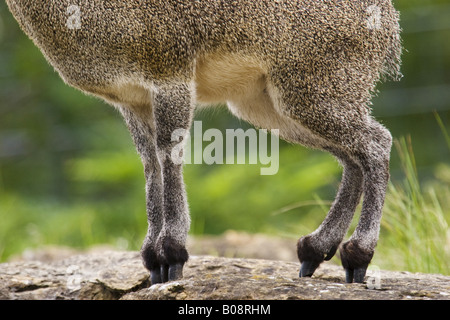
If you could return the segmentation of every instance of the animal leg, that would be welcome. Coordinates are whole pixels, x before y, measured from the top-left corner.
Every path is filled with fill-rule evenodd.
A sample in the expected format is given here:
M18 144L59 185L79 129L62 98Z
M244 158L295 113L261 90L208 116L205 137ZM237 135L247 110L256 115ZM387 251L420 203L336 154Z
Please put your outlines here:
M182 174L182 163L172 160L172 148L181 141L172 141L172 135L175 130L189 130L193 110L190 91L188 85L165 85L158 88L148 103L129 103L121 105L119 109L124 117L144 166L146 182L146 191L148 230L141 249L144 266L150 271L152 284L175 280L181 278L183 266L188 259L188 255L185 244L190 222Z
M346 282L363 282L367 268L373 256L378 239L382 214L382 208L384 204L385 195L389 178L389 158L392 142L392 137L388 130L371 118L366 135L370 140L356 156L363 170L364 176L364 197L361 215L357 226L354 232L348 241L342 244L340 248L341 260L346 273Z
M146 237L141 250L144 266L151 272L151 283L157 283L162 282L161 278L160 265L156 246L157 238L161 231L164 220L163 183L162 170L161 164L157 150L156 133L153 111L151 101L146 105L124 105L119 108L125 120L143 164L146 182L146 204L148 223L148 228Z
M350 240L341 246L341 259L347 275L347 282L362 282L368 265L371 261L378 238L381 217L387 183L389 177L388 168L392 136L389 132L372 118L367 107L370 87L361 95L355 91L340 92L338 89L322 88L320 82L316 87L306 85L301 77L292 79L284 83L277 83L277 78L272 77L276 90L271 90L276 93L279 101L279 109L282 114L296 121L311 132L309 139L313 147L331 152L340 159L344 166L343 180L333 205L326 219L317 230L310 235L299 240L298 247L298 255L302 264L300 276L311 275L320 262L333 256L350 223L354 211L359 201L362 190L364 194L362 214L357 228ZM354 85L362 85L357 78Z
M157 190L162 193L163 211L163 218L161 228L156 241L156 252L159 265L159 273L161 277L161 282L176 280L182 277L183 264L188 260L188 253L185 247L187 235L190 225L190 220L182 172L182 163L173 158L172 150L182 141L172 141L175 130L183 130L187 133L191 124L193 112L193 103L189 86L181 84L159 86L153 102L156 131L156 146L162 178L162 187ZM145 244L142 250L144 257L151 253L153 249L151 245L147 248ZM151 272L158 276L158 269ZM158 280L156 275L155 280Z
M300 262L301 262L300 277L312 276L317 267L325 260L329 260L333 257L346 233L351 222L355 211L361 197L362 191L363 176L360 167L349 157L345 154L340 152L331 151L341 162L343 166L343 177L335 200L327 216L320 226L312 233L299 239L297 246L297 251Z
M354 161L348 153L338 146L324 139L304 126L297 120L287 116L280 112L285 107L275 90L262 90L266 88L265 84L259 91L254 91L254 94L229 102L229 107L233 114L260 127L279 130L280 137L288 141L301 144L310 147L327 150L336 156L344 166L343 178L336 198L325 220L316 231L309 235L301 238L298 242L298 256L301 263L300 277L311 276L320 263L333 257L346 233L362 194L363 175L359 164Z

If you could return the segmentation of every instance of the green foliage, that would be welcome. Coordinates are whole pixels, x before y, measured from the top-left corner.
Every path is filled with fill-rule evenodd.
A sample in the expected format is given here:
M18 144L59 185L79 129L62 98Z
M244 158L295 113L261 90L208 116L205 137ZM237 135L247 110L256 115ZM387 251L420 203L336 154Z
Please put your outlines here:
M219 165L207 174L202 175L203 166L189 165L185 167L185 177L193 223L192 230L194 234L210 233L217 234L230 229L244 230L252 232L273 231L275 225L285 225L299 219L293 215L275 215L279 209L291 203L308 200L316 193L323 197L330 197L334 192L332 186L336 187L338 183L339 167L336 161L329 155L319 152L308 151L294 146L285 146L280 153L280 160L281 166L278 174L271 176L261 176L259 171L260 165Z
M387 268L409 270L408 271L450 274L450 232L448 224L450 210L449 199L450 193L448 175L450 171L450 166L442 165L437 172L437 179L424 188L419 181L418 174L412 149L411 141L404 139L399 139L395 144L402 161L405 178L400 182L390 183L383 216L381 238L376 258L374 263ZM441 175L445 170L446 174Z
M130 199L119 199L112 202L89 202L65 203L46 201L35 201L15 195L2 193L2 201L0 205L0 218L3 222L0 226L0 260L6 260L9 256L22 252L26 249L39 247L43 245L62 245L83 248L98 244L108 244L134 250L139 248L146 230L146 218L142 213L145 207L141 208L130 203ZM111 211L111 207L115 205L115 211ZM140 230L137 226L141 226Z

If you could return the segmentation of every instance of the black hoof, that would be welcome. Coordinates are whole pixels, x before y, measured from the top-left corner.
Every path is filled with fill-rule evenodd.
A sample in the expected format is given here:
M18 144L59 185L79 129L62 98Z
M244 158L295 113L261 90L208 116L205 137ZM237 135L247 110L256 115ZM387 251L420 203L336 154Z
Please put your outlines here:
M164 283L168 281L169 281L168 278L168 268L170 268L166 265L162 265L160 268L161 279L162 283Z
M373 251L369 252L360 248L358 244L353 240L351 240L341 245L340 249L340 253L342 264L345 270L347 283L363 283L365 278L367 268L372 258L374 253Z
M316 251L310 240L310 236L307 236L300 238L297 244L297 251L298 257L301 263L301 266L299 274L300 277L311 277L315 271L324 260L329 260L333 257L337 250L337 246L333 246L328 252L324 254Z
M169 268L168 275L169 281L174 281L179 280L183 278L183 264L173 264L175 265L170 265Z
M164 283L169 281L173 281L181 279L183 276L183 264L179 263L181 264L167 265L162 265L159 269L155 269L150 271L150 275L151 283L152 285L160 283Z
M300 268L299 277L311 277L320 264L320 261L319 263L312 261L303 261Z
M189 256L187 251L184 246L179 245L168 237L163 243L163 254L156 254L156 253L152 246L144 244L143 248L141 249L141 253L145 267L150 271L150 276L151 284L164 283L170 281L180 280L183 276L183 267Z
M161 276L161 272L160 269L154 269L156 270L151 270L150 273L151 285L157 284L158 283L162 283L163 281Z
M364 281L367 268L359 268L355 269L345 269L346 278L346 282L349 283L363 283Z

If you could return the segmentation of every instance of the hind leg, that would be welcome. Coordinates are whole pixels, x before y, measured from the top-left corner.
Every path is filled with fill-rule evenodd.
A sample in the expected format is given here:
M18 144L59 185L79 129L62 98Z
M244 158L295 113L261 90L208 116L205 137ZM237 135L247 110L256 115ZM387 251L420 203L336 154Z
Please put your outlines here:
M343 179L336 198L326 219L316 231L299 241L298 254L302 264L300 275L311 275L322 260L332 256L347 230L362 192L364 196L362 211L358 226L348 242L344 243L340 249L342 262L346 272L348 282L362 282L368 265L372 258L378 238L383 205L389 176L389 160L392 138L388 130L374 120L371 115L368 106L371 96L371 90L377 78L377 70L371 70L363 64L365 60L361 59L330 65L327 59L318 60L313 68L300 68L294 64L274 69L270 76L272 96L276 98L279 113L295 121L310 132L311 144L316 147L330 152L339 158L344 166ZM286 79L285 70L297 71L291 73L292 77ZM367 74L358 74L353 70L365 70ZM341 81L344 75L346 82Z
M386 129L372 118L367 107L370 92L367 86L365 90L339 91L325 90L312 74L310 79L304 75L308 81L294 78L277 86L277 90L272 89L279 102L277 107L280 113L292 119L311 133L308 138L313 146L330 152L339 158L344 167L343 179L336 198L325 220L317 230L310 235L300 239L298 245L298 255L302 264L300 276L310 276L323 260L331 258L346 233L357 205L363 191L364 195L362 212L357 228L349 241L343 244L340 251L348 282L362 282L368 265L371 261L378 238L383 204L389 176L388 169L392 136ZM355 87L363 86L357 78L353 83Z
M342 264L346 271L346 282L362 282L367 268L373 256L379 233L382 211L389 175L389 157L392 137L388 131L369 116L364 121L355 126L352 135L343 135L355 140L343 139L341 150L346 150L345 156L337 155L343 163L344 169L343 179L335 201L327 217L318 229L310 235L299 240L298 247L298 255L302 264L300 276L310 276L322 260L331 258L347 230L362 193L364 193L363 207L358 225L350 240L342 245L340 249ZM338 145L339 141L333 141ZM331 252L326 252L331 248Z
M376 245L378 240L383 207L389 176L389 158L392 141L392 137L388 130L372 119L370 119L366 133L370 139L367 144L361 149L365 152L360 152L355 155L363 169L364 175L364 197L360 220L354 232L349 240L341 245L340 250L342 263L346 273L346 282L363 282L367 268L373 256Z
M329 260L333 257L346 233L352 220L355 211L361 197L362 191L363 175L360 167L346 154L332 150L331 152L338 158L343 166L343 174L341 183L335 200L327 216L320 226L314 232L307 236L300 238L297 245L297 251L298 257L301 263L301 267L299 277L311 276L319 265L325 260Z
M336 198L325 220L316 231L309 235L301 238L298 242L298 256L302 264L299 276L311 276L317 267L325 260L331 259L337 250L347 231L362 194L363 175L359 164L341 147L321 137L304 126L297 120L284 115L280 112L283 108L281 99L276 94L273 89L266 89L265 83L258 91L230 102L229 107L233 114L257 126L269 129L278 129L281 138L291 142L300 144L310 147L326 150L336 156L344 167L343 178Z

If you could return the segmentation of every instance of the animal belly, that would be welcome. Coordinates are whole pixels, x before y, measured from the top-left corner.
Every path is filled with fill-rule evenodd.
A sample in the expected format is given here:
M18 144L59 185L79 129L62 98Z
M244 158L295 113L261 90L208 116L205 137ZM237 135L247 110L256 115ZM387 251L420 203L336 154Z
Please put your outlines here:
M265 68L263 63L258 58L236 54L212 54L198 60L196 64L195 73L196 101L200 103L211 104L224 102L246 96L251 96L258 92L262 92L265 88Z

